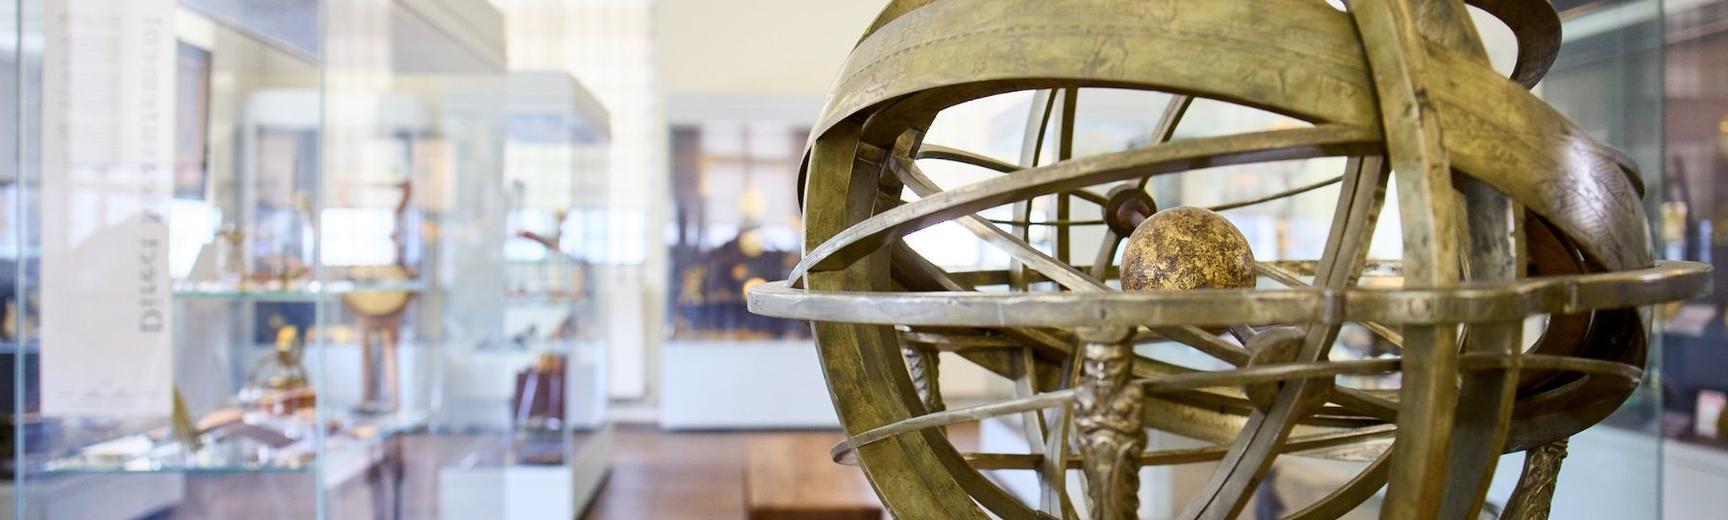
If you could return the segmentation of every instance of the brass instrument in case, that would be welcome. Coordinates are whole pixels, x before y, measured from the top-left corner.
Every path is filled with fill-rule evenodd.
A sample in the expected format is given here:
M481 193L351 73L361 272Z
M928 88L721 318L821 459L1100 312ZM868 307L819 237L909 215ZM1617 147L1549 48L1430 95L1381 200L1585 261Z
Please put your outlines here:
M747 297L753 313L812 321L824 368L848 440L833 449L835 460L860 464L889 509L902 518L1136 518L1141 467L1213 461L1217 468L1177 518L1238 518L1280 454L1297 453L1367 462L1357 475L1289 518L1339 518L1385 489L1381 518L1478 518L1500 454L1529 453L1505 518L1546 518L1568 438L1606 418L1640 386L1649 342L1644 306L1690 298L1709 290L1707 265L1654 260L1636 168L1623 154L1597 142L1527 90L1544 77L1560 46L1560 20L1543 0L1354 0L1339 8L1319 0L894 0L874 22L848 59L812 135L803 183L806 254L786 281L755 285ZM1295 239L1323 244L1318 260L1256 260L1227 221L1183 208L1159 210L1146 186L1155 177L1217 166L1344 157L1331 225ZM924 140L944 108L1015 91L1036 91L1020 165ZM1137 89L1171 95L1150 143L1116 152L1074 157L1075 108L1085 88ZM939 267L899 239L944 221L957 223L1015 260L1010 270L953 271ZM951 352L1020 384L1015 399L946 410L935 381L937 352ZM1196 98L1248 106L1306 122L1295 127L1170 140ZM1023 414L1033 453L961 453L942 434L943 425ZM1517 63L1509 79L1491 68L1466 4L1501 20L1517 38ZM1402 262L1369 262L1366 250L1392 185L1401 211ZM1354 360L1327 359L1344 325L1366 329L1394 348L1395 356ZM1215 371L1191 370L1139 354L1136 344L1175 341L1231 367ZM1003 175L943 190L919 166L926 161L959 161ZM1039 476L1039 499L1022 501L979 473L986 470L1027 470ZM1029 233L1034 199L1053 201L1052 247L1039 247ZM1206 449L1146 450L1148 428L1214 443ZM1074 229L1085 224L1106 228L1093 258L1071 259ZM1397 374L1396 391L1351 388L1338 378L1364 374ZM1096 204L1104 222L1079 222L1066 213L1076 204ZM1012 205L1015 220L992 224L979 211ZM1221 211L1296 195L1291 191L1206 209ZM1549 315L1538 337L1524 340L1526 317ZM1046 140L1056 143L1055 160L1038 160Z
M398 351L406 310L413 298L413 293L406 291L367 291L342 295L344 304L358 316L357 327L360 338L362 383L362 401L358 406L359 411L367 413L388 413L396 411L400 403L400 385ZM385 283L402 283L413 278L405 268L393 265L370 269L364 278Z
M243 404L275 416L291 416L302 410L310 410L316 405L316 394L309 381L307 371L302 362L305 349L305 340L298 328L292 325L285 325L278 329L276 340L272 355L259 360L249 373L246 384L239 395Z

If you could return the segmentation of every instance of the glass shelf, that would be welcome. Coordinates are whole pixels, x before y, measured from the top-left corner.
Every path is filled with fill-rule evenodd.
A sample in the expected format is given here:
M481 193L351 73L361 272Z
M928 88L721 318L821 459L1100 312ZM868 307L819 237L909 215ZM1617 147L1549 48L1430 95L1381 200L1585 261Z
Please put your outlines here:
M79 448L73 453L41 463L41 474L183 473L190 474L262 473L290 473L311 471L316 460L311 421L292 419L254 422L250 417L244 426L223 428L205 435L204 446L189 454L180 442L163 434L162 428L116 437ZM423 412L400 412L380 415L350 414L333 421L342 426L325 438L324 454L329 457L374 457L366 447L427 428L429 415ZM269 436L280 435L291 442L274 446L248 430Z
M569 442L574 428L593 429L605 421L605 320L600 317L612 211L605 181L609 131L605 112L575 77L561 70L518 73L505 59L505 15L488 0L286 1L262 12L236 0L43 2L67 14L13 13L38 32L17 35L43 44L13 51L14 129L11 142L32 149L12 159L21 174L9 196L30 216L5 226L15 245L0 252L16 274L0 293L11 296L0 354L11 374L15 439L0 471L16 475L31 518L454 518L441 505L504 500L508 482L482 479L447 485L431 474L484 475L494 461L541 460L543 473L567 480L603 471L605 459L581 451L606 444ZM136 94L141 85L175 85L148 108L172 118L138 117L125 112L98 119L72 109L83 96ZM139 31L162 38L126 48L160 60L150 66L120 67L65 49ZM127 146L170 151L143 164L106 164L100 143L143 141L147 136L164 140ZM97 166L138 173L138 184L64 183L72 169ZM198 443L175 436L171 417L200 419ZM537 502L568 500L573 484L551 482ZM90 315L137 317L92 324ZM75 200L68 212L42 210ZM512 255L542 260L512 264Z
M557 305L584 306L592 304L592 297L587 295L572 294L520 293L507 294L507 303L515 305Z
M265 301L311 301L324 297L371 293L396 292L419 293L428 290L424 282L404 282L382 283L340 281L326 284L314 281L296 284L288 288L266 283L257 284L257 288L238 288L230 284L208 283L177 283L173 294L175 298L242 299Z

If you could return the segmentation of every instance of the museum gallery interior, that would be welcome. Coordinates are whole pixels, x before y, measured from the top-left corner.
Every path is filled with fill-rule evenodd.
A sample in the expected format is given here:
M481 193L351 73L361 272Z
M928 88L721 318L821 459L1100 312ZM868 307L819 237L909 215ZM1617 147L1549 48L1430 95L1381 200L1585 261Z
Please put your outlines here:
M0 3L0 418L0 518L27 520L355 519L842 520L1710 519L1728 507L1728 306L1713 258L1726 257L1728 189L1728 0L10 0Z

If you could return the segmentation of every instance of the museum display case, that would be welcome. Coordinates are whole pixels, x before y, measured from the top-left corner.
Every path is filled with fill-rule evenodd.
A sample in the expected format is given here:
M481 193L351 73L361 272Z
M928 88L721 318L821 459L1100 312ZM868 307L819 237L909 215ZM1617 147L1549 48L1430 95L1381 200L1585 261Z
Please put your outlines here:
M1723 348L1728 332L1724 319L1728 301L1723 295L1724 232L1713 228L1725 216L1724 182L1728 175L1728 68L1723 61L1723 49L1728 49L1728 3L1720 0L1670 0L1664 3L1663 21L1661 157L1668 169L1661 185L1658 230L1663 238L1665 258L1707 262L1716 265L1714 294L1664 309L1661 415L1662 432L1669 440L1663 447L1665 493L1671 496L1666 513L1673 518L1709 517L1728 507L1728 498L1716 491L1728 484L1728 429L1724 429L1724 396L1728 394L1728 351Z
M609 120L581 82L564 71L513 71L504 46L505 18L492 4L477 0L276 1L166 0L140 2L27 0L10 6L22 46L7 48L11 116L5 224L8 397L8 515L23 518L474 518L477 510L505 518L581 509L607 468L605 326L592 264L610 241L605 198Z
M807 322L755 315L746 310L746 289L757 284L784 278L798 257L802 227L799 217L798 174L808 130L805 124L776 118L773 110L715 107L703 119L675 121L670 128L671 211L666 304L669 334L661 358L660 425L672 429L828 427L835 423L821 395L819 378L800 369L811 365L815 355ZM760 369L788 375L770 380L755 377ZM756 405L772 398L778 405L770 407Z
M666 294L668 337L660 359L659 424L668 429L741 429L826 428L837 424L821 390L820 376L807 370L816 358L807 322L756 315L746 309L746 290L765 281L783 279L795 263L802 246L798 183L804 145L808 138L807 110L794 103L743 103L716 100L698 102L704 108L699 115L676 115L670 126L671 211ZM758 377L764 371L782 375L771 379ZM772 400L776 406L759 406Z
M672 128L672 161L675 240L671 247L671 301L672 341L747 342L808 339L809 329L804 323L749 314L744 305L745 287L784 277L796 260L801 226L797 217L797 175L808 130L770 121L716 122L699 125L685 125Z

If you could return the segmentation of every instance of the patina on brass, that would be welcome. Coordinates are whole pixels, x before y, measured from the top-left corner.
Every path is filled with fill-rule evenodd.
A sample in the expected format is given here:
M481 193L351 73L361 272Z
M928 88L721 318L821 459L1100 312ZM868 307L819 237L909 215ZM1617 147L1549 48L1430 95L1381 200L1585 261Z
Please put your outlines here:
M1178 207L1158 212L1142 222L1126 240L1120 275L1122 288L1131 291L1170 291L1209 288L1252 288L1255 284L1254 255L1246 239L1234 225L1218 214L1202 208Z
M1305 333L1300 329L1293 327L1275 327L1257 333L1248 339L1245 346L1252 353L1247 366L1277 365L1296 361ZM1327 403L1334 385L1331 379L1318 379L1309 385L1297 406L1305 414ZM1244 393L1257 409L1263 412L1269 411L1277 401L1277 395L1283 385L1279 383L1259 383L1245 386Z
M849 438L833 450L836 461L860 464L889 509L902 518L1134 518L1140 466L1213 461L1218 468L1197 494L1176 507L1182 520L1238 518L1277 457L1291 453L1367 462L1358 476L1288 519L1338 518L1385 488L1382 519L1478 518L1499 454L1532 450L1510 518L1536 518L1547 510L1566 439L1608 416L1640 385L1648 340L1643 306L1685 299L1709 290L1707 265L1655 261L1640 200L1644 188L1630 160L1587 135L1527 90L1545 75L1560 45L1559 19L1547 0L1351 0L1343 10L1319 0L894 0L854 48L813 131L802 184L806 253L787 280L751 287L749 308L761 314L812 320L827 382ZM1337 177L1205 208L1216 213L1335 188L1338 194L1330 225L1295 237L1318 247L1319 259L1255 261L1235 230L1209 232L1223 255L1161 245L1176 233L1141 221L1161 212L1148 187L1153 177L1229 165L1344 157ZM961 103L1020 90L1034 93L1017 163L923 141L938 113ZM1075 154L1077 107L1087 88L1137 89L1171 94L1146 144L1095 155ZM938 267L899 239L946 221L956 223L1013 260L1006 270L954 271ZM934 379L936 352L950 352L1015 382L1015 398L947 409ZM1308 125L1171 140L1196 98L1239 104L1300 120ZM1019 415L1030 453L961 453L942 434L945 424ZM1493 72L1465 5L1496 17L1517 36L1518 60L1510 78ZM1402 261L1368 260L1367 247L1394 182L1401 219ZM1399 349L1394 359L1328 360L1345 324L1359 325ZM1199 372L1136 354L1135 346L1161 340L1183 344L1231 368ZM966 163L1000 175L944 190L920 169L925 160ZM981 475L980 468L1032 471L1042 484L1039 496L1022 500ZM1400 373L1397 391L1369 391L1334 383L1339 375ZM1148 428L1212 443L1201 449L1145 451ZM1087 259L1073 230L1100 227L1104 238ZM1522 322L1537 313L1551 316L1527 350ZM1101 219L1074 218L1083 204L1098 205ZM979 211L1010 207L1010 218L985 219ZM1159 276L1205 281L1187 285L1140 279ZM1222 218L1195 216L1189 223L1207 228ZM1053 231L1049 241L1035 241L1034 228Z

